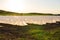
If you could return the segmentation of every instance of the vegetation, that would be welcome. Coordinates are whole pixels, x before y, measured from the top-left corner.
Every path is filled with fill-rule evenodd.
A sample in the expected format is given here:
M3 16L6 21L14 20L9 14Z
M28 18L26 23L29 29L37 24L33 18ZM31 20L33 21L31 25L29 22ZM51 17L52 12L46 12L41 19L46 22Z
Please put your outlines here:
M0 23L0 40L60 40L60 22L55 22L57 23L49 23L42 25L34 24L26 23L29 25L23 26L15 25L3 23Z
M5 16L31 16L36 15L34 16L39 15L50 15L51 16L55 14L47 13L18 13L6 11L0 10L0 15Z

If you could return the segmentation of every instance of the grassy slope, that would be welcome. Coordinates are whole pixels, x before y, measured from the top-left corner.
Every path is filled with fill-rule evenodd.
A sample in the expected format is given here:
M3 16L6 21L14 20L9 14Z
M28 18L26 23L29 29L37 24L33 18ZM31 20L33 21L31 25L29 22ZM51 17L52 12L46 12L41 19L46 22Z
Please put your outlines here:
M60 38L60 21L57 25L57 23L52 24L54 23L50 24L41 25L35 24L31 24L27 23L29 24L25 26L14 25L2 23L0 23L0 26L3 26L1 27L0 28L0 40L9 40L7 39L16 40L59 40ZM52 30L52 31L51 32L51 30Z
M17 13L11 12L0 10L0 15L7 16L28 16L39 15L54 15L52 14L47 13L49 14L46 13L19 13L21 14Z

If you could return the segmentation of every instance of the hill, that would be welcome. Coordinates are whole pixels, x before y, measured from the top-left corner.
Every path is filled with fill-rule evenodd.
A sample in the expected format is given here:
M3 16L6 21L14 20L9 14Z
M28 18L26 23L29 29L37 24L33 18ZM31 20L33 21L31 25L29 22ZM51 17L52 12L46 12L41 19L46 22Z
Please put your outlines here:
M0 11L0 15L5 16L32 16L36 15L34 16L39 15L51 15L51 16L55 14L47 13L18 13L12 12L1 10Z

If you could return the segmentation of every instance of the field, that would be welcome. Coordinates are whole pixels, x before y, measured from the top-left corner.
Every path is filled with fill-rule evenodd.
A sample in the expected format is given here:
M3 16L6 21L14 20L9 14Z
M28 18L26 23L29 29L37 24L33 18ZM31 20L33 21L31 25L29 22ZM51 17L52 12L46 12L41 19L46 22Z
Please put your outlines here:
M15 25L3 23L0 23L0 40L60 40L60 22L55 22L57 23L49 23L42 25L34 24L26 23L29 25L23 26Z

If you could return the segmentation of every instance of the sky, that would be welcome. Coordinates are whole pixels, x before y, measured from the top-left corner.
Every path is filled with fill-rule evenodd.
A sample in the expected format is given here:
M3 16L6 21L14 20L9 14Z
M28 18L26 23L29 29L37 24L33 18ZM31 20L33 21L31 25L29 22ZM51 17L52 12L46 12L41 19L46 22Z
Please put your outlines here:
M47 13L60 14L60 0L0 0L0 10L4 10L9 11L21 13L21 12L25 13L23 12L34 12L43 13Z

